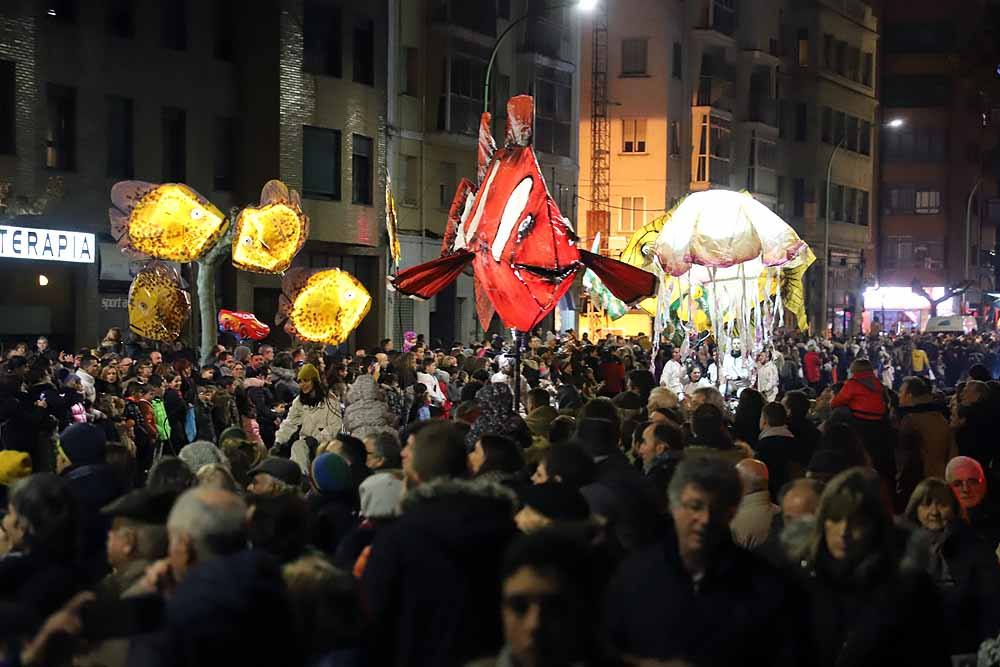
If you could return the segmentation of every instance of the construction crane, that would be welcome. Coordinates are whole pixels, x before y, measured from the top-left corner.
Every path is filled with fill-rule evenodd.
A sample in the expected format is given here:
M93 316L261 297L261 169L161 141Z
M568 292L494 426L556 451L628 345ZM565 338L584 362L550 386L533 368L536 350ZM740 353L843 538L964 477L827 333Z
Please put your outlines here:
M608 2L599 2L593 17L592 83L591 88L591 200L587 216L587 231L590 243L600 233L600 254L608 255L608 241L610 234L610 125L608 115Z

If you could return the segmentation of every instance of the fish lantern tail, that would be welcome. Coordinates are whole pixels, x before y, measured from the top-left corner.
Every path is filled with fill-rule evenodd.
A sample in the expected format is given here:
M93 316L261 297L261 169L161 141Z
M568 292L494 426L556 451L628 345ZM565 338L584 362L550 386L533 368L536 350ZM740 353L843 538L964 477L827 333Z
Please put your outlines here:
M595 273L614 296L626 303L632 303L643 298L654 296L656 290L656 276L644 270L614 259L595 254L584 250L579 250L581 262Z
M534 107L533 97L528 95L519 95L509 99L507 105L507 120L505 138L505 146L509 147L514 146L526 147L531 145L533 141Z
M400 271L392 280L393 287L401 293L422 298L429 299L452 283L473 260L473 253L466 251L461 251Z
M481 116L478 139L477 162L477 183L482 183L484 178L487 166L491 160L496 150L496 143L490 129L491 114L485 111Z

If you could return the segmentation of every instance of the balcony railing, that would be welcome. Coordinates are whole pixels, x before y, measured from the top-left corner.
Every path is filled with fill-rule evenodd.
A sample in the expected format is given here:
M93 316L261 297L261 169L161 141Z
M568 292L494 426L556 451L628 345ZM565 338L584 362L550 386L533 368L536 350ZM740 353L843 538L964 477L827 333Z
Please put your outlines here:
M493 3L478 3L465 0L439 0L432 10L432 20L458 26L486 36L496 37L496 15Z
M702 6L698 28L714 30L728 36L733 36L736 30L736 12L732 9L728 7L720 0L702 0Z
M694 106L705 107L711 107L728 111L732 111L733 106L732 99L733 85L731 81L717 77L700 77Z

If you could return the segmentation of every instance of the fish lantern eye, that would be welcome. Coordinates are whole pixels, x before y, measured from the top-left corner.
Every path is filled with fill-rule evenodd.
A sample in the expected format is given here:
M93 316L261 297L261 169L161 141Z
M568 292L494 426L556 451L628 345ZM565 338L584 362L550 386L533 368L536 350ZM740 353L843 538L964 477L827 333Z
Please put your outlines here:
M242 244L248 247L252 245L252 239L248 236L246 236L242 238Z
M353 291L348 291L345 296L347 300L353 299L355 295Z
M190 216L194 220L198 220L204 216L204 212L199 209L195 208L191 210Z

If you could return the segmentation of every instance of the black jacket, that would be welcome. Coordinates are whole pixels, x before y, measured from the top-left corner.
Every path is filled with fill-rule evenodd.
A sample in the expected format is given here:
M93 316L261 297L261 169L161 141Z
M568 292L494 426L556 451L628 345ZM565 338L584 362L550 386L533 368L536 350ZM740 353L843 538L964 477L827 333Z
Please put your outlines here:
M804 453L796 438L782 435L772 435L758 440L754 448L758 459L762 461L767 465L769 476L769 489L772 498L777 499L781 488L792 479L798 477L808 464L808 459L804 458Z
M463 665L472 659L495 654L502 643L500 616L500 566L503 553L516 531L512 518L514 495L499 485L451 480L439 480L419 486L403 497L401 517L378 532L361 582L362 603L378 631L373 639L371 665L446 667Z
M31 636L41 625L49 615L59 609L77 590L79 581L75 568L60 558L50 558L42 553L11 553L0 558L0 641L18 636Z
M69 490L77 501L79 510L80 548L79 554L85 574L93 581L97 581L107 573L106 546L107 534L111 524L111 518L100 513L100 509L125 493L124 487L112 468L105 464L79 466L65 471L60 475L65 479Z
M726 539L697 587L682 563L672 522L669 531L662 542L636 553L623 563L609 585L605 610L605 622L611 647L618 653L641 658L686 660L700 667L736 667L742 665L798 665L796 641L801 632L796 619L800 611L793 588L770 565Z

